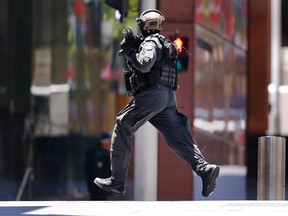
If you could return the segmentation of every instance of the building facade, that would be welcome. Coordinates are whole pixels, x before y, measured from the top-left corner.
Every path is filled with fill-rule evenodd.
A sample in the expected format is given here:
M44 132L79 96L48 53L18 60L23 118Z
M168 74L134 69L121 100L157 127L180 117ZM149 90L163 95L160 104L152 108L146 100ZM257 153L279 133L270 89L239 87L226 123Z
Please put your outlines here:
M256 195L255 182L257 175L257 137L267 134L269 127L269 111L273 104L269 104L269 94L267 89L270 82L271 58L271 0L185 0L181 1L165 0L135 1L129 0L128 15L123 21L119 21L119 14L102 0L40 0L2 0L0 10L0 63L1 67L0 92L0 186L5 189L0 191L0 200L89 199L86 184L84 168L86 151L100 132L113 130L115 116L130 99L126 93L122 73L123 59L117 54L122 36L121 29L130 25L137 32L135 20L144 9L157 7L165 16L165 27L162 33L167 37L172 37L176 34L187 39L188 69L179 72L178 109L190 118L191 132L208 162L220 164L224 169L228 167L244 170L244 181L240 183L248 191L238 196L239 199L254 199ZM133 155L129 172L127 194L123 199L144 200L187 200L198 199L199 178L194 175L190 167L174 154L167 146L164 140L148 123L137 132L133 141ZM282 46L287 45L286 26L282 16ZM281 86L287 85L287 68L283 66ZM215 198L230 199L228 195L215 193ZM285 123L279 133L285 137ZM219 191L225 191L225 182L220 186ZM282 15L287 6L283 2Z

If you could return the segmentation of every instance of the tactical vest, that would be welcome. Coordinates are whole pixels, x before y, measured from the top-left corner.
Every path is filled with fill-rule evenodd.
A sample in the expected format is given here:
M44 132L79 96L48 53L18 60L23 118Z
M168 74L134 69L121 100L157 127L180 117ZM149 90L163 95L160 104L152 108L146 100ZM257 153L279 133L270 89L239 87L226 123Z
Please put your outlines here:
M178 83L177 64L177 60L178 52L177 48L173 43L168 40L165 39L163 35L158 34L154 34L146 38L145 41L153 41L157 46L157 51L158 53L160 48L161 49L163 54L161 59L157 59L154 65L151 69L149 73L145 73L147 74L147 80L148 84L152 85L158 83L160 83L173 90L177 90Z
M149 73L143 73L134 68L128 61L127 66L123 71L124 73L124 79L127 91L129 95L133 95L137 94L140 90L150 86L160 83L173 90L177 90L178 85L177 66L177 59L178 51L175 45L171 42L165 39L162 35L158 34L154 34L144 39L144 41L151 41L155 43L157 51L157 58L155 63L151 69ZM160 51L163 55L158 55Z

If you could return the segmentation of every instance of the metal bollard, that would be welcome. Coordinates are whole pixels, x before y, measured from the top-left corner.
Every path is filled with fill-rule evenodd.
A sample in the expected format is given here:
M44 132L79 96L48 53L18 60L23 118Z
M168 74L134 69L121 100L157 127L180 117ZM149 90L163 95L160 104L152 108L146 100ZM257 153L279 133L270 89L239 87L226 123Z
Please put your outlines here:
M258 137L258 168L257 191L257 200L285 200L285 182L286 144L285 138L281 137L271 136Z

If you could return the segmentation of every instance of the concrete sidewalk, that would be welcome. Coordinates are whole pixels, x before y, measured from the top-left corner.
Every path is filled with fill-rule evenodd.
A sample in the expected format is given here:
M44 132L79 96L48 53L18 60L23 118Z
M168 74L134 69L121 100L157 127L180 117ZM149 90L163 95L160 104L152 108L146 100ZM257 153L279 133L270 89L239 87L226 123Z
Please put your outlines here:
M251 215L272 216L287 216L288 212L288 201L150 201L71 201L19 201L5 201L0 203L0 216L18 216L22 215L31 216L39 216L43 215L58 216L151 216L155 215L172 216L211 216L244 216L248 214Z

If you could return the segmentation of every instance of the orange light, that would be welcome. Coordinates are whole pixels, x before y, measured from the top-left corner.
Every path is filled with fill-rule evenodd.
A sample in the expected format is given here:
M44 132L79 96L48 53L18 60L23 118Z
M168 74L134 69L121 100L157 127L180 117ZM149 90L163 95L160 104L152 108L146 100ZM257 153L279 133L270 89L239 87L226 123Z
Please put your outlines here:
M184 44L181 38L179 37L178 37L173 41L174 43L177 47L179 51L180 54L182 51L183 44Z

